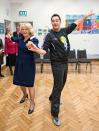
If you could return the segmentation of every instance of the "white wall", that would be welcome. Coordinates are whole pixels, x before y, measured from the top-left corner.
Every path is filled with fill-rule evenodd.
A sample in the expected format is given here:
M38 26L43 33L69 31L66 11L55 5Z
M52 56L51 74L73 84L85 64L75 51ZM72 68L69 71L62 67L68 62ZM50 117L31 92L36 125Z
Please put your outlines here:
M1 0L0 3L0 22L3 23L4 23L5 18L7 20L11 20L11 13L10 2L9 4L8 0ZM5 34L1 34L0 37L0 39L1 37L4 43L4 40Z
M5 18L6 20L10 20L11 22L11 13L10 2L9 4L8 0L1 0L0 3L0 23L4 23ZM3 40L3 44L4 44L5 38L5 32L4 34L0 34L0 38ZM4 65L5 63L5 56L4 58Z
M11 5L12 19L14 22L17 21L33 21L34 29L36 33L37 29L41 27L42 28L48 27L51 28L50 19L53 13L57 13L61 16L62 20L62 26L66 25L65 24L65 15L68 14L85 14L91 9L93 9L95 13L95 14L99 14L99 1L95 0L29 0L25 0L23 4L22 3L14 4ZM81 34L73 34L69 35L69 36L71 44L71 48L78 49L84 49L86 48L88 52L88 54L99 54L99 43L98 45L99 39L99 34L93 34L89 35ZM18 14L18 12L21 10L25 10L28 12L28 16L26 17L20 17Z

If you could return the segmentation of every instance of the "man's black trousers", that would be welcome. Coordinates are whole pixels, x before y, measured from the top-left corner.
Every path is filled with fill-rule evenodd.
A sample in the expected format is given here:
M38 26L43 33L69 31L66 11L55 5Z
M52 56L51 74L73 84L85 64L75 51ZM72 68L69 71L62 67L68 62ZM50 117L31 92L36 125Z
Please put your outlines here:
M53 63L51 64L53 76L54 80L53 89L51 94L49 98L51 101L51 112L52 116L57 117L58 117L59 112L60 108L60 101L61 93L65 84L67 77L68 67L68 63L60 63L56 62L58 63Z

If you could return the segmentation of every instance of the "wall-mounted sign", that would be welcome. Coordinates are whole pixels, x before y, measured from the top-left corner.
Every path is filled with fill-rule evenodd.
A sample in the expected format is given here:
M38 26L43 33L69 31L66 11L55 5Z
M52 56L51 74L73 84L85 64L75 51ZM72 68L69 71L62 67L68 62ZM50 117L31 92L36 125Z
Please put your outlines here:
M0 34L4 34L4 23L0 23Z
M19 16L27 16L27 11L19 11Z

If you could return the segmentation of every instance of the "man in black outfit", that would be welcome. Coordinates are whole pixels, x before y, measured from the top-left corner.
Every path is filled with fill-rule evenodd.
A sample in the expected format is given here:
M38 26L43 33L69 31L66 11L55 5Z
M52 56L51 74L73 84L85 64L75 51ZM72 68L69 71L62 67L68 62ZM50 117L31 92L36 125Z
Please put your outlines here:
M50 53L51 65L54 81L53 89L51 94L49 98L49 99L51 102L51 111L52 119L53 123L57 126L60 126L61 123L59 117L58 118L60 107L60 101L61 93L65 84L67 78L68 64L68 56L70 48L69 40L68 39L67 35L71 33L76 27L78 25L85 19L90 16L93 15L92 10L90 13L82 18L77 20L69 26L64 28L62 28L60 27L61 23L61 19L59 15L58 14L54 14L51 18L52 29L47 35L44 42L43 46L43 50L39 48L35 47L35 45L33 44L30 50L33 51L34 51L40 54L45 54L50 48Z
M23 37L23 36L20 32L20 25L18 25L16 26L16 30L17 31L13 32L13 36L19 38L19 37Z

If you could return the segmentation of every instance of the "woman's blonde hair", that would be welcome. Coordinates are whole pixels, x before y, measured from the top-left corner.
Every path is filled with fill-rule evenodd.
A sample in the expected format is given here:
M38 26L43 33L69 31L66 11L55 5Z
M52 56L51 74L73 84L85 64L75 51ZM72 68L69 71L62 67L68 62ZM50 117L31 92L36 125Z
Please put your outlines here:
M20 23L20 30L25 27L26 28L30 31L29 32L30 36L33 36L34 35L33 26L29 23Z

